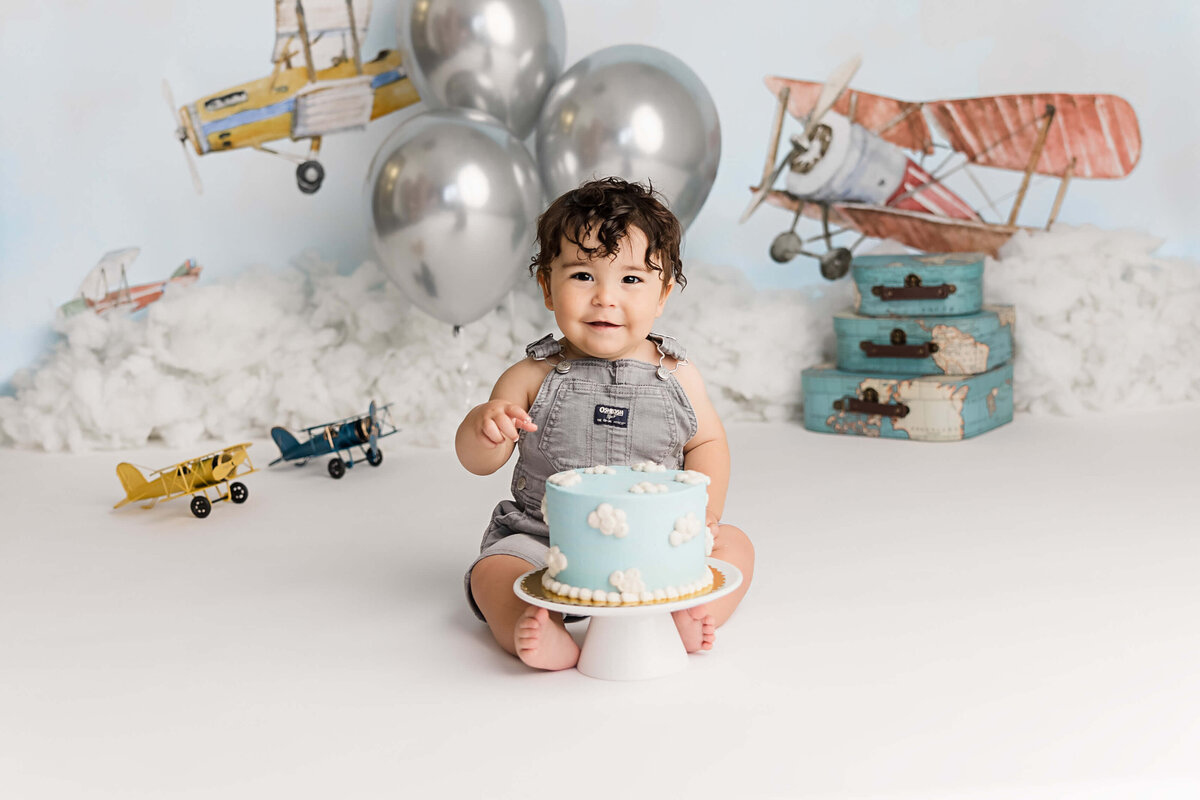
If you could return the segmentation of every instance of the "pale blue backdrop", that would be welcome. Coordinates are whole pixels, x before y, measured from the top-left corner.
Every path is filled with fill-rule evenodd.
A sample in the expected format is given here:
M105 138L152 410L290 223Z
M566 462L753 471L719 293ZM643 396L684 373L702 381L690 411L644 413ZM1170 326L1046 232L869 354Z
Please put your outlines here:
M367 165L386 134L422 106L377 121L366 131L330 137L321 154L329 176L317 196L302 196L295 188L292 165L260 154L237 152L198 159L206 194L194 195L159 85L169 77L179 103L269 73L274 9L270 0L165 3L154 0L5 0L0 22L0 242L0 386L44 354L52 341L48 320L103 252L126 245L143 247L132 280L160 278L188 256L201 261L205 280L229 276L255 263L280 264L310 246L349 269L370 256L360 205ZM771 237L787 224L782 212L765 208L743 227L736 224L751 185L762 170L774 100L760 83L766 73L819 80L853 52L865 56L854 86L908 100L1051 90L1117 93L1132 102L1140 118L1144 150L1140 165L1124 181L1073 183L1061 220L1147 230L1166 239L1162 253L1200 257L1200 235L1195 230L1200 118L1193 85L1200 69L1200 6L1188 0L1151 0L1134 5L1077 0L819 2L792 0L562 0L567 26L567 65L600 47L633 42L662 47L688 63L706 84L720 112L724 149L713 194L688 233L685 257L740 266L758 285L799 285L819 280L812 263L772 264L765 253ZM394 46L395 0L376 3L365 51ZM1031 219L1043 218L1054 190L1028 204Z

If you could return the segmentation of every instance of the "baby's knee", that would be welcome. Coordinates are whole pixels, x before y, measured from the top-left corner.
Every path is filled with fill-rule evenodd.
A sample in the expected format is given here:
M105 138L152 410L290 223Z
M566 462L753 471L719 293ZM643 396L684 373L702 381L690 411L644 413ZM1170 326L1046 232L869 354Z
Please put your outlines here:
M510 588L517 577L533 568L525 559L505 554L496 554L480 559L471 570L470 582L473 592L487 589L499 583Z
M720 524L714 543L714 551L736 552L751 566L754 560L754 547L748 536L738 527L727 524Z

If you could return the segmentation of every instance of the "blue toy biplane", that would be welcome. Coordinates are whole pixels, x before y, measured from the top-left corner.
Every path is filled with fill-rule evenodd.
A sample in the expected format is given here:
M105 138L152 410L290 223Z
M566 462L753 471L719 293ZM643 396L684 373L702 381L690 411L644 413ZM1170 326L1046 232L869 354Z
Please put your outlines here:
M309 435L308 441L301 442L287 430L279 426L272 428L271 435L281 452L280 457L271 462L269 466L285 461L295 461L297 466L302 466L311 459L331 453L335 456L328 463L329 474L336 479L340 479L348 468L353 468L355 461L352 448L358 448L367 462L373 466L378 466L384 457L378 445L378 439L399 432L390 415L390 403L379 408L372 400L367 414L306 428L300 433Z

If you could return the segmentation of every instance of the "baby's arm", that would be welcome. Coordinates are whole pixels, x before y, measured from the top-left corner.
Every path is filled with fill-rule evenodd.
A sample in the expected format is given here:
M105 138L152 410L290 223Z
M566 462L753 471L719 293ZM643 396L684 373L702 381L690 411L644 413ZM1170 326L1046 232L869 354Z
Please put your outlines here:
M541 381L540 372L531 359L525 359L506 370L495 384L489 401L473 408L466 416L458 429L455 442L457 455L465 468L474 474L483 475L491 474L501 467L510 457L519 435L518 429L532 432L538 430L527 413Z
M707 524L712 525L718 522L722 516L730 477L730 455L724 427L706 392L703 381L697 369L688 362L680 366L675 374L688 397L696 414L698 425L697 433L684 445L684 468L705 473L711 480L708 491Z

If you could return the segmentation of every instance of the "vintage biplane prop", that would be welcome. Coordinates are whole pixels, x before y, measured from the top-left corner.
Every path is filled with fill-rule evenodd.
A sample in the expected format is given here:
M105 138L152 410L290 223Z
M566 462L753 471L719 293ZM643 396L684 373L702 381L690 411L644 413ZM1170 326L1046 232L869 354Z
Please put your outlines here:
M137 466L125 462L118 464L116 470L127 496L113 507L118 508L130 502L145 501L144 508L153 507L159 500L169 500L185 495L192 495L190 509L197 518L206 518L211 512L213 503L229 500L236 504L244 503L248 497L248 490L244 483L232 480L255 471L247 452L250 443L241 443L151 472L144 476ZM210 500L209 489L214 490Z
M197 155L248 147L297 163L296 178L301 191L310 195L320 188L326 172L317 159L324 135L365 127L367 122L417 102L419 98L396 51L386 49L364 64L359 46L368 28L372 0L275 0L276 31L272 75L212 94L177 109L169 85L164 81L163 92L177 123L176 136L182 145L197 193L203 191L199 175L188 148L189 142ZM294 141L309 140L308 155L290 154L263 146L269 142L289 138Z
M1114 95L1048 93L909 102L851 89L849 83L861 62L856 58L841 66L825 84L767 76L766 86L778 99L763 176L742 219L743 223L764 200L793 213L792 227L775 238L769 251L772 258L781 264L800 254L819 259L822 276L833 280L847 273L854 248L866 238L887 239L927 252L981 252L993 255L1019 229L1017 217L1034 174L1059 178L1058 190L1045 227L1049 228L1059 213L1069 181L1076 178L1119 178L1131 171L1139 159L1141 146L1137 117L1128 102ZM1007 215L992 200L972 170L975 166L1020 172L1023 176ZM970 177L999 221L990 221L945 185L944 179L960 171ZM790 151L776 164L785 111L804 123L802 132L790 137ZM802 240L795 229L801 215L821 221L821 233ZM931 172L920 163L939 148L950 152ZM833 238L848 231L860 234L854 245L834 247ZM826 253L816 254L805 248L813 241L824 241ZM774 189L774 183L786 169L785 189ZM934 129L945 141L934 141Z
M328 463L329 475L339 480L347 469L354 467L353 448L357 447L370 465L378 467L384 458L377 440L398 431L391 418L390 404L379 407L372 401L366 414L306 428L300 433L309 437L302 443L283 427L273 427L270 434L280 450L281 456L270 463L269 467L284 461L295 461L297 466L302 466L313 458L333 453L334 457Z
M107 252L85 277L76 297L60 306L58 310L59 317L66 317L89 310L102 314L116 309L131 312L139 310L160 299L168 287L175 285L181 286L193 283L198 279L202 268L189 259L183 262L168 279L133 286L129 285L126 273L127 268L139 255L141 249L134 247Z

